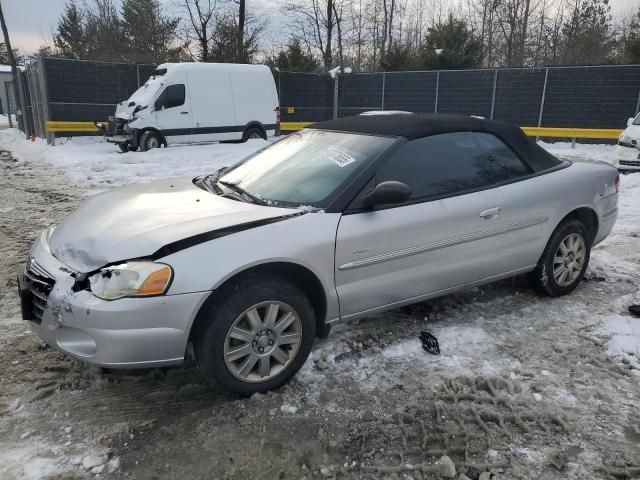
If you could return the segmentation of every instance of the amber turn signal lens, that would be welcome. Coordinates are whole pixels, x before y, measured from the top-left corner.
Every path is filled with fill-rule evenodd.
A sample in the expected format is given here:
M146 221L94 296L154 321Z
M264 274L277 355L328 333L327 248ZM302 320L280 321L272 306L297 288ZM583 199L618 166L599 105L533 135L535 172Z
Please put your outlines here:
M150 274L145 280L139 288L136 295L146 296L149 295L159 295L164 293L169 285L172 277L172 272L171 267L167 266Z

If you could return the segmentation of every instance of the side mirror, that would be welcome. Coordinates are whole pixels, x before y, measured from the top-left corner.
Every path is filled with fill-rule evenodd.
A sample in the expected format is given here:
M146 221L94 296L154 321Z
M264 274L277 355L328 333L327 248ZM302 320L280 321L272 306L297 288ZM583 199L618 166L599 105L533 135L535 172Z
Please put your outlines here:
M396 181L386 181L379 184L363 198L363 207L368 208L376 205L402 203L409 199L411 195L411 190L409 186L402 182Z
M631 126L633 124L634 118L632 117L630 118L628 118L627 123L627 127Z

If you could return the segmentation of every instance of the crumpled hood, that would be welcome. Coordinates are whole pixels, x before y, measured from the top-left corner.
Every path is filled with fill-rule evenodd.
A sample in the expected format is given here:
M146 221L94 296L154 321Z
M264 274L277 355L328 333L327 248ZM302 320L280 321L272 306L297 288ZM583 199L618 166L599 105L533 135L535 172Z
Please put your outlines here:
M291 214L295 210L252 204L221 197L196 187L191 178L185 177L119 188L90 198L83 206L53 230L48 241L50 251L56 258L76 271L83 273L90 272L110 263L148 256L168 244L191 236L232 226Z
M133 113L137 105L128 106L128 101L125 101L118 104L116 108L115 117L125 120L131 120L133 117Z

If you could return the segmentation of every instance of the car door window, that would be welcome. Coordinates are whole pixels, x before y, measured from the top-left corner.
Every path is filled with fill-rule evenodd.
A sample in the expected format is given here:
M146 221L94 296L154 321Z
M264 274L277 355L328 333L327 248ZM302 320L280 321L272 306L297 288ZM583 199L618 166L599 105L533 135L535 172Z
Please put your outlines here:
M376 183L391 180L401 181L409 185L412 191L411 199L425 199L459 194L467 191L485 188L495 184L511 180L531 174L532 170L505 144L494 135L477 132L455 132L431 136L409 141L394 154L380 169L376 177Z
M155 109L159 110L171 108L183 105L185 101L185 88L184 84L176 84L167 86L157 99L155 103Z

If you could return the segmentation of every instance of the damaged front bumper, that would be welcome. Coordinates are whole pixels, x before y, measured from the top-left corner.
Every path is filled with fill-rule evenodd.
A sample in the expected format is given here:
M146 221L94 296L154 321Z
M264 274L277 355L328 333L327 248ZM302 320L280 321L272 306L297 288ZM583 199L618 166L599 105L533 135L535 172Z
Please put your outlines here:
M126 298L110 301L99 299L87 290L79 290L76 285L76 274L52 255L47 244L47 232L43 232L33 246L25 272L19 279L19 287L23 318L28 321L33 331L49 345L75 358L94 365L113 368L127 368L164 366L181 363L184 358L191 325L200 307L211 292L204 292L143 298Z

